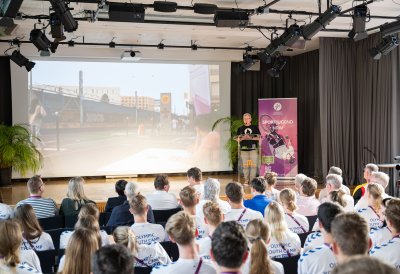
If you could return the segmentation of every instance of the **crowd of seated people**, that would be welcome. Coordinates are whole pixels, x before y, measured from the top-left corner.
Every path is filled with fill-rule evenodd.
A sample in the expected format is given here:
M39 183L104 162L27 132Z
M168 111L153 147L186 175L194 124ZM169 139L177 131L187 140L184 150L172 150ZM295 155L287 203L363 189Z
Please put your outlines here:
M38 256L42 251L58 249L64 252L58 254L57 273L65 274L82 273L133 273L135 268L151 269L152 273L252 273L293 273L288 268L289 260L296 259L296 273L363 273L349 271L348 261L354 261L356 266L362 263L383 271L375 273L395 273L400 267L400 199L388 196L385 191L390 179L386 174L370 168L375 166L369 163L365 168L364 177L368 178L356 205L348 189L343 185L342 170L332 166L326 178L321 200L316 198L317 182L302 173L295 177L295 188L274 189L277 174L270 173L252 179L250 185L251 199L245 201L243 184L231 181L225 186L226 202L220 199L220 181L210 178L203 182L200 168L190 168L187 173L188 185L180 190L178 197L169 193L170 183L167 175L156 175L154 182L154 191L146 195L140 194L138 183L119 180L115 185L116 196L108 199L105 211L111 214L106 227L100 227L100 214L97 204L84 195L83 178L76 177L69 180L67 194L59 210L52 199L44 198L45 185L39 175L29 179L27 185L30 196L16 204L14 209L0 202L0 273L42 273L41 262ZM60 232L57 247L51 235L40 226L40 219L57 215L76 216L77 221L73 229L66 229ZM154 212L172 210L178 213L171 213L167 222L157 223ZM173 258L166 248L166 242L177 246L178 257Z

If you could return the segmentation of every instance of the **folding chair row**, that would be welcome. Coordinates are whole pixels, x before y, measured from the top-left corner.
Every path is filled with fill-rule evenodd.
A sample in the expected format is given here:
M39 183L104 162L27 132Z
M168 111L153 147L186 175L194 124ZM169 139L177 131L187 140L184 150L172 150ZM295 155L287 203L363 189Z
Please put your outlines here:
M39 219L38 220L43 230L50 230L64 228L74 228L78 218L78 216L71 216L55 215L57 216L47 218L43 218ZM107 212L101 212L99 218L99 224L101 227L106 225L111 215L111 213Z

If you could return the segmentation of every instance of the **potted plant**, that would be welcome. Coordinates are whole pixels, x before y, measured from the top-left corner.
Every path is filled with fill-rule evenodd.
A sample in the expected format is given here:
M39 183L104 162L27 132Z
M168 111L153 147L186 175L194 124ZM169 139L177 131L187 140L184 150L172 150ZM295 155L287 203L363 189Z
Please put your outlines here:
M1 124L0 127L0 185L11 185L11 178L12 170L18 172L22 175L24 175L29 171L37 172L41 168L43 156L36 147L34 140L40 140L37 138L32 136L29 129L25 126L21 124L16 124L12 126L9 126Z

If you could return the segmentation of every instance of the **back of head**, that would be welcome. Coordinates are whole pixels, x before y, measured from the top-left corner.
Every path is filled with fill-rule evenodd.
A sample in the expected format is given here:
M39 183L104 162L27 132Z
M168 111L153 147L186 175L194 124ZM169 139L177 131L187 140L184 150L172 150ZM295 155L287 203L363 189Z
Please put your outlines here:
M334 274L356 274L360 273L365 274L397 274L399 273L396 269L373 257L367 256L358 255L352 257L345 262L337 265L331 273Z
M133 231L130 227L126 226L118 226L113 232L113 238L115 242L115 243L123 245L129 249L133 254L136 254L138 250L137 242L136 237Z
M286 233L288 229L287 224L285 218L284 211L282 207L278 202L272 201L265 209L265 211L264 218L269 225L271 229L271 235L275 238L276 238L278 242L280 242L284 240Z
M217 179L211 178L209 178L205 181L204 186L204 200L208 200L212 201L217 202L219 197L220 191L220 183Z
M371 182L371 183L367 185L366 192L369 198L372 199L374 209L379 211L381 207L382 201L383 200L384 188L379 184Z
M368 252L370 240L369 235L369 227L367 221L357 213L341 213L335 217L331 224L331 233L336 244L340 249L343 255L347 256L358 255L364 255Z
M329 193L329 197L330 201L331 201L338 204L343 207L343 208L347 206L347 202L344 197L346 193L341 189L337 190L334 190Z
M169 185L169 182L168 175L162 174L160 174L156 176L154 180L154 186L156 190L164 190L164 187Z
M19 224L14 220L5 220L0 222L0 255L4 261L7 266L14 267L20 262L19 257L19 252L22 241L22 232Z
M288 188L282 189L279 195L279 198L281 202L287 209L291 211L295 211L298 208L296 204L296 194L293 189Z
M101 245L101 239L99 239L99 235L94 231L89 229L84 229L80 228L80 229L75 230L70 239L67 247L65 253L65 262L63 270L63 273L91 273L91 267L90 263L92 255L98 250Z
M37 194L39 192L40 188L43 184L43 182L40 175L35 175L28 180L27 185L28 191L32 194Z
M220 224L223 220L223 214L221 209L217 203L213 202L208 202L203 205L203 210L204 216L211 225L216 226Z
M390 180L390 178L386 173L377 171L371 173L371 177L370 181L376 183L380 185L385 189L388 185Z
M138 194L139 190L139 186L138 183L134 182L128 182L125 187L125 193L128 198L132 197Z
M121 196L125 196L125 192L124 194L126 184L129 183L125 180L121 179L122 180L118 180L115 184L115 190L117 194Z
M180 191L179 196L181 202L184 207L194 207L198 203L198 199L199 199L196 191L194 187L190 186L186 186Z
M318 209L317 216L319 221L326 232L331 233L331 224L335 217L339 214L343 213L343 209L336 204L328 202L325 202L320 205Z
M132 197L129 197L129 203L131 210L134 215L138 215L141 216L147 213L148 209L148 204L146 199L145 196L141 195L142 194L138 194Z
M67 197L73 200L88 200L86 196L85 195L83 185L85 181L84 180L82 177L74 177L69 180L68 187Z
M393 198L387 202L385 211L386 219L390 222L392 227L396 230L397 233L400 233L400 199L398 198Z
M196 232L196 226L195 221L193 217L187 213L182 211L171 216L166 223L165 230L172 240L179 245L189 245L194 241Z
M21 226L24 236L25 240L32 240L38 237L42 234L43 231L41 227L35 214L34 210L30 204L25 204L18 206L15 210L15 218L19 223Z
M240 183L236 182L231 182L226 185L225 190L226 195L231 202L236 203L240 203L243 201L244 193L243 187Z
M94 274L130 274L134 273L134 259L133 255L125 246L117 244L105 246L96 251L91 260L92 272Z
M87 229L92 230L96 232L100 233L100 229L98 220L93 216L91 215L85 215L81 217L80 217L76 223L75 225L75 229Z
M334 166L330 167L330 168L328 172L328 174L335 174L341 176L342 176L342 169L338 167Z
M267 172L269 173L265 173L264 177L266 181L266 183L270 186L274 186L277 182L277 173L273 172Z
M300 189L302 182L308 177L304 174L300 173L296 175L295 178L295 187L298 189Z
M212 245L211 249L212 257L216 262L219 266L229 268L240 268L243 262L247 255L247 242L244 233L243 229L237 222L233 221L224 222L219 225L214 232L212 238Z
M200 169L196 167L194 167L190 168L187 172L187 177L189 178L193 178L194 181L199 182L202 180L202 173Z
M266 190L267 185L266 180L262 177L256 177L252 179L250 185L256 192L260 193L264 193Z
M343 179L340 175L334 174L330 174L326 176L326 183L331 185L333 188L334 189L340 189L342 186Z
M92 216L97 220L99 219L99 214L100 216L99 210L95 204L91 203L88 203L82 206L78 215L78 218L80 218L87 215L91 215Z
M302 194L303 194L308 197L314 196L317 189L317 183L314 179L306 177L308 178L304 179L301 185L301 190Z
M375 164L371 163L368 164L364 167L370 172L368 173L372 174L372 172L377 172L379 171L379 167Z

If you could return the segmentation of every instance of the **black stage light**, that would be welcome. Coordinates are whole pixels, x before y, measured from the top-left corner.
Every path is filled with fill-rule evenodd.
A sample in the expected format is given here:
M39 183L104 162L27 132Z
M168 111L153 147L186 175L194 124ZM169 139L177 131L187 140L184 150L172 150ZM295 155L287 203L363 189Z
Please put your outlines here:
M48 51L51 45L51 41L50 41L42 30L38 29L33 29L30 34L30 40L36 47L39 51Z
M271 58L272 60L271 56L270 56L263 51L261 51L257 53L258 58L259 56L260 61L261 61L267 64L271 63Z
M10 59L19 66L21 67L24 66L28 72L35 66L35 63L30 61L24 56L18 51L20 50L16 50L11 54Z
M49 24L50 22L51 32L52 38L61 39L63 40L67 38L64 35L64 28L60 20L55 13L51 13L50 15Z
M397 33L400 32L400 21L396 21L389 23L385 24L380 27L380 30L382 37L386 37Z
M57 42L52 42L50 47L50 51L53 53L55 53L59 45L59 43Z
M178 6L176 2L162 1L154 1L153 7L154 9L154 11L161 12L176 12L177 10L177 6Z
M239 64L243 71L246 71L256 63L255 61L250 55L246 54L245 54L243 58L243 61L239 63Z
M329 9L328 9L316 19L312 22L308 24L301 27L302 34L304 38L304 39L309 40L314 36L321 30L326 27L329 23L339 15L341 10L341 7L336 5L331 5Z
M278 78L280 73L283 69L285 66L287 62L283 57L278 57L280 58L277 58L272 67L272 68L267 71L268 74L272 77Z
M65 31L70 32L77 30L78 26L78 22L74 19L67 4L62 0L49 0L56 15L64 26Z
M299 40L301 36L301 32L300 27L296 24L294 24L288 27L285 31L279 38L282 44L288 47L292 46L294 44Z
M383 56L381 55L386 55L395 48L399 45L399 43L397 35L393 35L388 37L383 38L381 42L375 47L370 50L370 54L373 59L378 60Z
M196 3L193 5L194 11L194 13L201 14L215 14L215 12L218 8L218 6L214 4L200 3Z
M368 37L368 35L366 31L366 23L368 15L368 7L364 5L360 5L355 7L353 16L353 27L351 31L349 32L348 36L356 41L358 41Z

